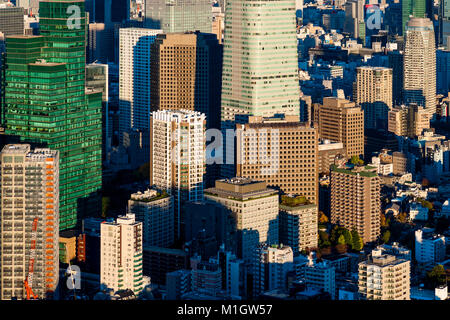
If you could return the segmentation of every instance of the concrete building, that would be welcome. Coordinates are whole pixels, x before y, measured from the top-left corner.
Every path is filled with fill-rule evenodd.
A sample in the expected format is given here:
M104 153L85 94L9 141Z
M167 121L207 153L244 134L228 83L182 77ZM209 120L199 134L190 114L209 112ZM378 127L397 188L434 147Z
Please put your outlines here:
M323 99L323 105L320 105L318 112L319 124L319 135L321 139L325 139L333 141L342 142L345 148L347 158L348 157L364 155L364 111L353 102L348 100L331 97L327 97Z
M398 258L392 255L382 254L381 251L374 250L368 260L359 263L359 272L358 276L359 292L362 298L366 300L410 300L410 261Z
M119 125L119 133L120 141L122 142L123 133L133 128L138 129L149 129L151 77L151 45L156 38L157 34L162 33L162 30L158 30L138 28L121 28L119 32L119 108L120 112Z
M59 248L58 244L59 230L59 152L48 149L33 149L27 144L16 144L14 145L6 145L0 153L0 198L1 202L0 211L0 281L0 300L8 300L14 297L18 299L26 299L27 296L23 280L28 279L28 285L37 298L44 299L47 293L55 291L59 280ZM34 253L31 249L34 241Z
M249 117L248 123L236 125L237 132L236 137L237 153L236 176L265 181L270 186L277 187L287 194L304 196L313 203L318 203L318 167L317 163L318 153L317 143L318 139L317 130L298 121L298 116L287 116L283 119L275 118Z
M198 31L208 33L210 33L212 28L212 23L211 2L207 0L177 0L173 1L165 0L158 0L154 1L145 1L145 19L144 24L147 28L158 29L162 29L164 33L168 33L192 31Z
M182 221L181 212L182 204L187 201L199 201L203 200L203 176L205 172L205 141L204 136L206 120L204 114L198 112L186 110L162 110L153 112L150 121L150 144L151 148L150 159L150 185L160 191L164 190L174 197L175 227L175 233L177 240L180 236L180 226Z
M425 223L428 219L428 212L429 212L428 208L423 207L421 204L417 203L411 203L410 205L409 218L412 221L425 221Z
M291 206L282 202L280 206L279 222L280 228L280 243L291 247L296 256L300 251L308 249L317 248L318 246L318 209L317 205L313 204L293 205Z
M279 209L278 198L278 193L276 190L267 188L265 182L252 180L247 178L234 178L232 179L217 180L214 188L205 189L205 197L207 201L218 203L229 209L235 221L238 234L238 257L250 264L254 263L257 247L260 242L265 242L269 244L278 244L278 213Z
M166 274L178 270L189 268L189 253L181 249L175 249L149 246L143 248L143 273L151 278L151 282L155 284L162 285L166 285Z
M300 107L300 88L298 80L298 62L295 7L295 2L284 0L275 2L267 0L260 1L228 0L225 7L225 26L222 83L221 110L221 130L234 129L236 117L239 123L240 115L271 116L278 114L299 115ZM221 172L222 177L230 178L236 175L235 167L228 159L234 159L234 153L224 153L226 165L222 165ZM231 137L224 141L225 146L233 143Z
M331 223L338 224L350 230L354 229L358 232L364 243L375 241L378 237L380 233L380 214L381 210L380 195L380 179L372 167L357 167L351 170L333 166L331 173Z
M183 270L178 270L171 272L166 273L166 300L180 300L182 296L186 293L191 291L191 270L187 270L181 269Z
M363 108L364 112L364 127L373 129L380 128L387 128L388 113L392 106L393 101L392 92L392 80L393 74L392 69L388 68L364 66L365 67L358 67L356 71L356 97L355 102Z
M13 35L24 35L24 8L19 6L17 7L9 7L5 5L0 5L0 32L6 37Z
M334 164L336 159L341 157L346 158L345 150L344 146L342 142L336 142L324 139L324 140L319 141L318 147L318 160L319 164L318 167L319 174L329 174L331 165Z
M142 222L143 226L143 245L148 246L169 247L173 244L175 239L174 228L174 219L173 196L171 196L166 193L159 193L155 190L148 189L143 193L139 192L132 194L131 198L128 202L128 212L135 215L137 221Z
M266 291L270 291L278 289L284 290L288 290L288 281L287 276L289 272L294 270L294 258L292 248L283 245L277 246L278 245L269 246L265 244L258 247L259 263L255 265L254 277L255 281L254 288L254 294L258 294Z
M388 130L398 136L403 136L413 138L421 135L424 129L430 128L430 121L431 117L428 111L425 107L414 104L410 104L406 106L404 105L394 107L388 114Z
M431 116L436 112L436 57L435 38L433 24L428 18L418 18L414 17L409 20L406 26L406 40L404 56L404 101L407 103L415 103L426 108Z
M198 294L201 294L211 296L215 296L222 291L222 272L220 266L214 263L203 261L195 265L191 272L191 290Z
M434 234L434 229L424 228L415 231L415 258L418 263L430 263L434 264L441 261L445 260L446 249L445 236L441 235Z
M101 263L100 280L100 285L111 289L115 292L122 290L129 289L133 291L135 295L139 295L142 291L144 286L143 269L142 222L136 222L134 214L127 214L124 216L119 216L115 222L105 222L101 224L101 254L100 259Z
M214 35L196 32L188 33L173 33L157 35L151 50L151 111L170 109L182 109L203 112L206 116L207 128L220 128L220 104L222 49Z
M313 262L312 258L310 257L308 262L305 266L301 268L301 276L304 280L307 286L313 288L322 289L330 294L332 300L336 299L336 282L335 267L328 265L325 261L318 263Z

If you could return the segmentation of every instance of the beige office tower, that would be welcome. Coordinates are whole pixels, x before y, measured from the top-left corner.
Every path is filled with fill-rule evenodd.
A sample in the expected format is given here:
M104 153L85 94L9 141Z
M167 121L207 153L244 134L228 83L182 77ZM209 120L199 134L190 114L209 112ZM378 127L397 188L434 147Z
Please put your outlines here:
M339 168L333 165L331 172L331 222L342 226L351 231L355 229L361 237L364 243L375 241L380 233L380 215L381 211L380 192L380 179L374 167L356 167L352 170L343 168Z
M161 110L152 112L150 120L150 185L160 191L165 191L174 196L175 233L178 238L180 234L181 215L181 207L184 202L189 201L199 201L203 200L203 176L205 172L206 159L205 156L205 140L204 136L206 120L205 115L199 112L187 110Z
M388 131L392 132L398 136L403 136L413 138L421 135L424 129L430 129L430 114L426 108L422 106L418 106L417 104L411 104L407 106L404 105L395 107L389 112L388 119Z
M7 300L14 297L18 299L27 299L27 292L25 282L27 278L28 286L38 299L45 299L47 293L55 291L59 280L59 248L58 244L59 232L59 152L48 149L37 149L32 150L28 144L5 145L0 155L1 201L0 214L0 300ZM36 248L32 251L33 243Z
M389 68L364 66L364 67L357 67L356 92L356 103L361 106L364 111L365 122L364 125L367 129L387 128L388 113L392 106L392 69Z
M246 178L237 178L217 180L214 188L205 189L205 197L206 201L220 204L229 209L236 223L236 227L240 236L238 240L239 256L246 262L251 264L255 262L257 247L259 243L264 242L271 244L278 244L278 219L279 207L278 192L273 189L267 188L266 183L262 181L256 181Z
M142 226L142 222L136 222L134 214L127 214L124 216L119 216L115 222L105 222L101 224L100 255L100 286L111 289L115 292L122 290L131 289L137 296L144 288L143 271Z
M373 250L371 255L368 260L359 263L359 272L358 276L359 292L361 296L367 300L410 300L410 261L398 258L392 255L382 254L381 250Z
M348 100L331 97L327 97L323 99L323 105L319 106L318 114L319 126L319 134L320 138L343 143L347 157L358 156L364 154L364 112L360 107L355 105L355 103Z
M194 33L174 33L158 35L151 49L152 60L151 93L151 110L154 111L162 109L181 109L194 110L194 94L196 79L196 49L197 35Z
M434 31L432 22L427 18L417 18L413 17L408 22L406 28L406 40L404 56L404 101L407 103L415 103L426 108L430 115L434 114L436 110L436 52Z
M284 193L294 195L303 195L314 204L318 204L318 137L316 129L299 122L298 116L286 116L282 118L266 118L253 116L249 118L248 124L236 124L236 146L237 153L236 176L247 177L256 180L266 181L267 185L280 188Z

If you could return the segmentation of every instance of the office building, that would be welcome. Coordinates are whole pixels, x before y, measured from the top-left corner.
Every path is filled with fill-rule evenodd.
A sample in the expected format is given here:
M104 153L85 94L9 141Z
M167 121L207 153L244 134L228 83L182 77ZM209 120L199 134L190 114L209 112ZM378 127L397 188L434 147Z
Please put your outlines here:
M211 2L207 0L177 0L173 1L165 0L157 0L153 1L145 1L145 27L155 29L162 29L164 33L184 32L189 31L198 31L206 33L210 33L212 28L212 15Z
M348 157L364 155L364 111L353 102L348 100L331 97L327 97L323 99L323 105L320 105L318 112L319 116L319 138L338 142L342 142L345 148L347 158Z
M115 222L105 222L101 224L101 262L100 285L106 288L113 289L114 293L120 290L131 289L135 295L139 295L143 289L144 284L143 275L143 254L142 239L143 233L142 226L142 222L136 222L134 214L127 214L117 218Z
M166 287L167 292L166 299L169 300L180 300L183 295L191 291L191 270L185 270L177 270L166 274Z
M298 116L287 116L283 119L277 118L267 118L251 116L246 124L237 124L236 143L237 154L236 171L236 176L243 177L266 182L268 186L278 187L282 191L287 194L304 196L313 203L317 203L318 183L318 167L317 163L318 153L318 138L316 129L302 123L298 122Z
M112 25L106 25L103 23L89 23L88 26L87 51L87 62L92 63L97 61L101 63L106 63L114 61L114 29Z
M60 231L75 227L79 221L77 217L95 215L99 212L101 204L99 193L102 184L101 175L102 140L101 111L102 95L100 91L85 89L85 28L75 29L68 34L61 35L58 30L66 28L70 16L65 9L69 5L78 5L84 13L84 2L67 0L59 1L40 1L40 36L13 36L7 39L7 51L5 81L5 134L19 136L21 141L45 145L51 149L60 151ZM85 18L84 14L70 23L85 25ZM70 114L70 120L65 116Z
M214 297L222 290L222 271L219 265L205 261L201 261L194 266L191 272L191 290L196 293Z
M318 263L313 261L310 256L308 263L302 268L300 268L301 273L300 276L304 281L308 287L312 288L321 289L325 292L329 293L333 301L336 297L336 274L335 267L330 265L325 261Z
M393 79L393 74L392 69L380 67L357 67L356 92L356 103L361 106L364 111L364 127L368 129L383 128L387 128L388 113L392 106L393 99L392 95Z
M22 299L27 299L27 291L23 281L27 279L27 285L38 299L46 298L47 293L55 291L59 281L59 249L58 245L59 227L59 152L49 149L37 149L32 150L28 144L5 145L0 155L0 183L1 189L0 198L1 202L0 211L0 232L2 236L0 240L0 300L8 300L13 298Z
M317 205L311 204L295 204L283 201L280 205L279 223L280 227L280 243L288 246L292 248L294 255L298 255L300 251L308 249L313 249L318 247L318 209Z
M424 129L430 129L430 115L428 111L425 107L414 104L410 104L406 106L405 105L397 106L390 111L388 115L388 130L398 136L401 136L413 138L422 135Z
M364 242L371 242L377 240L380 233L380 212L381 208L380 197L380 179L375 171L377 168L365 167L356 167L353 169L345 169L332 166L331 175L331 223L340 225L350 230L356 230Z
M173 244L175 239L174 234L174 221L173 200L173 196L170 196L166 193L159 193L155 190L148 189L144 193L138 192L131 195L131 198L128 202L128 212L134 214L137 221L142 222L143 226L143 245L148 246L169 247Z
M395 51L389 51L387 55L388 55L388 67L392 69L392 89L393 105L397 105L402 103L403 81L403 54L397 50Z
M265 182L252 180L247 178L234 178L232 179L217 180L214 188L205 189L205 199L208 201L221 204L230 210L236 224L236 228L238 232L238 257L242 259L247 263L254 263L257 245L261 242L265 242L269 244L278 244L278 191L267 188Z
M13 35L24 35L24 7L9 7L4 5L0 5L0 32L6 37Z
M318 146L318 170L319 174L329 174L330 170L330 166L335 163L336 159L344 158L346 159L345 149L342 142L336 142L328 140L320 140Z
M402 19L402 30L404 36L406 31L408 21L410 21L411 16L418 18L424 18L426 17L427 9L427 0L406 0L401 2L402 12L401 11Z
M360 296L366 300L410 300L410 261L395 257L394 255L383 254L381 250L373 250L371 256L365 261L359 263L358 283Z
M206 120L204 114L198 112L187 110L162 110L153 112L150 121L150 144L151 148L150 161L150 185L160 191L165 191L174 196L175 228L175 234L178 239L181 234L180 228L183 217L181 217L181 208L183 204L188 201L199 201L203 200L203 176L205 172L205 141L204 136Z
M446 255L446 248L445 237L441 235L434 234L433 229L423 228L415 231L415 258L417 262L422 263L430 263L434 264L444 260Z
M221 111L222 131L229 129L234 129L235 115L238 119L242 115L267 116L271 117L277 114L299 115L300 107L300 89L298 79L298 62L295 5L295 1L255 1L231 0L226 2L222 84ZM235 148L230 148L230 152L224 153L224 164L221 169L221 176L229 178L235 176L234 155L231 151ZM224 138L224 146L233 144L232 137Z
M160 285L166 285L166 274L177 270L188 269L189 265L189 254L187 251L180 249L173 249L150 246L148 247L144 247L143 256L144 262L143 266L145 275L150 277L152 283Z
M222 48L213 34L197 33L185 33L158 34L151 50L151 111L170 109L177 109L194 110L206 114L207 128L220 128L220 104Z
M278 245L268 246L267 244L263 244L258 248L259 262L255 267L256 269L254 273L255 277L254 293L257 294L267 291L278 289L286 291L288 288L288 272L293 271L294 269L294 257L292 249L288 246Z
M436 51L433 24L429 19L423 18L411 18L406 27L406 42L404 56L404 99L405 103L415 103L426 108L432 117L436 110Z
M162 33L162 30L138 28L121 28L119 32L119 108L120 112L119 125L119 136L121 143L123 140L123 132L126 132L133 128L141 130L144 129L149 129L150 118L151 80L151 45L156 38L157 34Z

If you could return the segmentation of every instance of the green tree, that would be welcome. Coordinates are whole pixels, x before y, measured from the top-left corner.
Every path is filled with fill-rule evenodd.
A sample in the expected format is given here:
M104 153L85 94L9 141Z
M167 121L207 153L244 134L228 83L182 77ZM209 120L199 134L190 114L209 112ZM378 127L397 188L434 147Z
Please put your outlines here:
M352 250L359 251L363 248L363 242L361 238L356 230L352 230Z
M343 235L345 239L345 243L350 246L352 245L352 236L351 232L347 229L344 229L343 231Z
M346 240L344 236L345 235L340 235L338 239L338 244L343 245L347 244L346 243Z
M323 224L328 223L329 220L327 216L321 211L319 211L318 214L318 218L319 224Z
M382 241L385 243L387 243L389 241L391 234L389 230L387 230L383 233L382 237Z
M364 161L359 158L359 157L355 155L356 156L352 156L350 160L350 164L351 163L355 165L363 165L364 163Z
M329 237L328 233L327 233L323 231L319 231L319 248L324 248L329 247L331 246L331 242L329 241Z
M433 267L433 269L427 272L427 281L434 287L441 285L443 285L447 283L446 274L446 272L443 266L444 265L437 265Z

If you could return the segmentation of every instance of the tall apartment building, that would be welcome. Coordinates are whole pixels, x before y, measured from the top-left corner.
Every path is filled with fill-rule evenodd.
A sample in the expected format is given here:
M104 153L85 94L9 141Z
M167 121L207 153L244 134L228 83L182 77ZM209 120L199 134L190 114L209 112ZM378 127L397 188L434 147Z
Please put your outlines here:
M413 104L397 106L390 111L388 115L388 131L392 132L398 136L403 136L413 138L421 135L424 129L430 129L430 115L428 111L425 107L416 105L418 104Z
M46 298L46 293L55 291L59 280L59 249L58 245L59 229L59 152L49 149L37 149L32 150L28 144L5 145L0 155L0 179L1 185L0 202L0 231L1 235L0 242L0 299L5 300L13 298L22 299L27 299L24 280L28 278L28 284L35 295L40 299ZM33 239L35 242L35 250L33 255L31 248ZM32 259L33 259L32 276L30 272Z
M155 190L148 189L143 193L139 192L132 194L131 198L128 202L128 212L134 214L136 218L136 220L143 223L143 245L146 246L169 247L173 244L175 239L174 228L174 219L173 196L170 196L166 193L159 193Z
M101 112L102 92L94 90L85 90L86 28L75 28L68 32L60 32L69 25L85 26L84 1L78 0L45 0L39 2L40 10L39 22L40 26L40 36L14 36L7 39L7 52L5 80L5 134L19 136L21 141L43 145L51 149L60 151L60 229L65 230L77 226L79 216L97 215L101 207L100 191L102 183L101 177L102 137ZM70 6L78 6L82 14L78 17L72 17L71 11L65 10Z
M236 124L236 148L237 152L236 171L236 176L249 178L264 181L270 186L275 186L287 194L304 196L313 203L318 203L318 138L316 129L302 123L298 122L298 116L286 116L282 118L267 118L251 116L246 124Z
M121 290L130 289L137 295L142 291L144 286L143 273L143 256L142 239L143 233L142 226L142 222L136 222L134 214L127 214L117 218L115 222L104 222L101 224L100 273L100 285L113 290L115 292Z
M406 27L406 40L404 56L404 99L405 103L415 103L426 108L430 115L434 114L436 110L436 57L435 38L433 24L429 19L423 18L411 18Z
M133 128L141 130L145 129L149 129L150 117L151 83L151 45L156 38L156 35L162 33L162 30L138 28L121 28L119 31L119 108L120 112L119 125L119 135L121 143L123 139L123 133Z
M357 167L352 170L332 166L331 177L331 222L342 226L350 230L356 230L364 242L371 242L376 240L380 233L380 215L381 211L380 192L380 179L372 167Z
M288 281L287 276L288 272L294 270L294 257L292 249L288 246L278 245L269 246L266 244L262 244L258 249L259 259L259 263L255 265L254 289L254 293L257 294L267 291L271 291L276 289L287 290L288 288Z
M446 247L445 236L441 235L434 234L433 230L424 229L415 230L415 259L420 263L433 263L439 262L445 260L446 252Z
M356 87L356 97L355 102L363 108L364 112L364 127L373 129L378 128L387 128L388 112L392 107L393 99L392 95L393 79L393 73L392 69L381 67L374 67L364 66L357 68Z
M174 197L175 229L176 238L180 237L181 232L180 227L182 222L181 211L182 204L187 201L199 201L203 200L203 176L205 172L205 141L204 136L206 120L204 114L198 112L187 110L162 110L153 112L150 121L150 144L151 148L150 159L150 185L161 191L165 190Z
M6 37L13 35L24 35L24 7L9 7L3 6L5 7L0 7L0 31Z
M323 99L323 105L320 105L318 110L319 126L319 134L320 138L343 143L345 148L347 157L358 156L364 154L364 111L353 102L348 100L331 97L327 97Z
M317 205L311 204L306 204L292 205L285 203L281 203L280 206L279 222L280 230L280 243L288 246L292 248L294 255L298 255L300 251L308 249L318 248L318 209Z
M207 0L157 0L153 1L145 1L145 20L144 24L147 28L162 29L164 33L168 33L192 31L197 31L208 33L210 33L212 28L212 21L211 2Z
M151 111L170 109L178 109L194 110L206 114L207 128L220 128L220 104L222 48L214 35L196 32L180 33L158 34L151 50Z
M238 257L243 259L247 263L251 264L255 262L255 256L257 247L260 242L265 242L269 244L278 244L278 193L276 190L267 188L265 182L252 180L247 178L234 178L232 179L217 180L214 188L209 188L205 190L205 197L206 201L221 204L230 210L235 221L238 232Z
M371 255L368 260L359 263L358 283L359 287L359 292L362 297L367 300L410 300L410 261L405 259L397 258L394 255L382 254L381 250L373 250Z
M295 2L286 0L279 1L231 0L226 2L222 83L221 112L222 130L234 129L235 115L239 115L272 116L276 114L284 114L299 115L300 107L300 89L298 79L298 61L296 27ZM221 175L230 178L235 175L235 167L228 159L233 159L234 153L224 153L225 163L222 167ZM223 141L226 145L233 143L231 137Z

